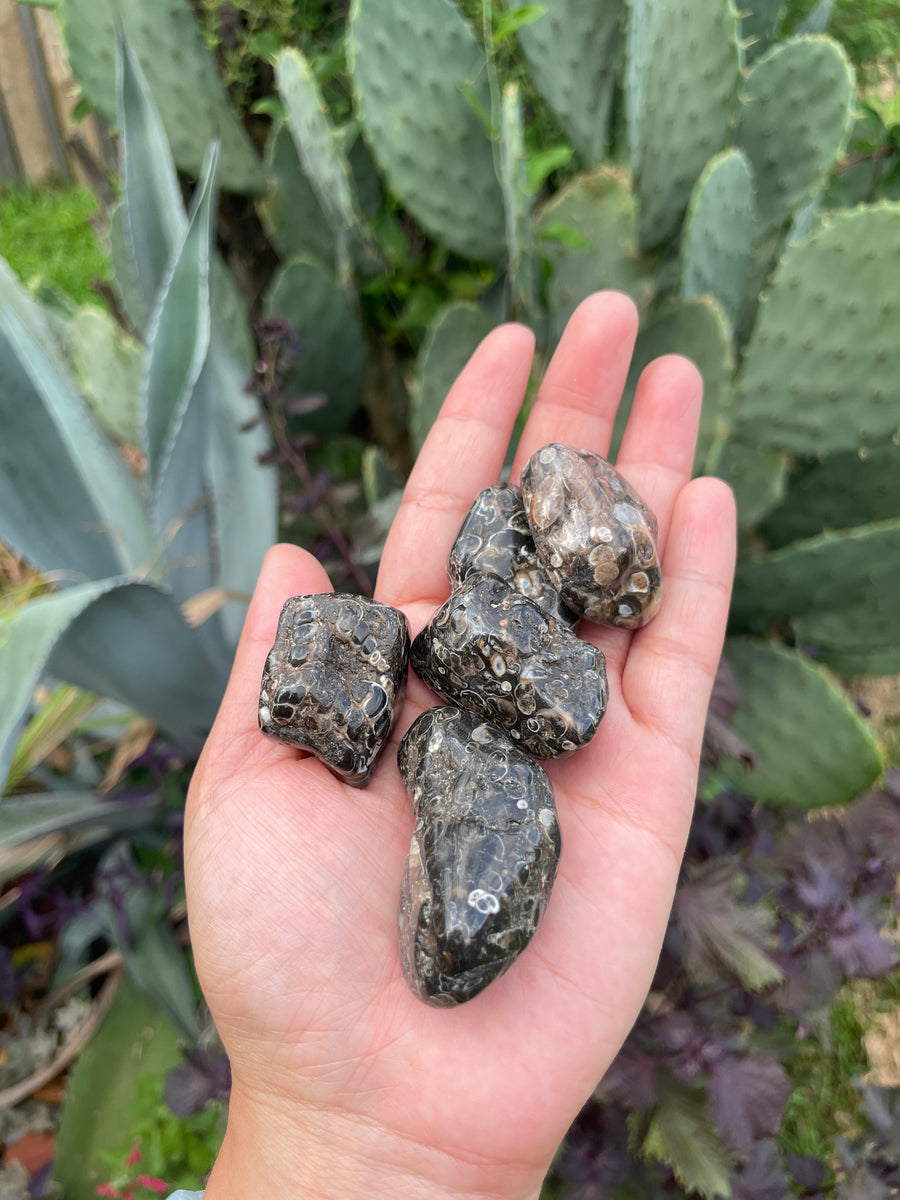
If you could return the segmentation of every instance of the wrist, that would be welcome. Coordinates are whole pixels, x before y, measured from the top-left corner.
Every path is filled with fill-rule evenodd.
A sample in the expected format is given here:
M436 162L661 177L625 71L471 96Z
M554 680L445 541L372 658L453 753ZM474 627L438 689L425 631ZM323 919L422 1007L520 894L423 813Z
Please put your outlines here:
M232 1092L227 1131L203 1200L366 1200L467 1200L538 1200L543 1172L512 1170L504 1164L485 1164L451 1156L437 1149L408 1141L355 1114L285 1113L279 1106L248 1099L236 1090Z

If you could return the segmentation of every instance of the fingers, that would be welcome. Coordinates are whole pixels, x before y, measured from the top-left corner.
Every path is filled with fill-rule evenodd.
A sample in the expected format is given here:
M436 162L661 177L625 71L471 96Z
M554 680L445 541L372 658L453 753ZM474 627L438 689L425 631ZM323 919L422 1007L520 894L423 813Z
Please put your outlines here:
M334 591L323 566L308 552L292 545L278 544L267 552L248 611L226 691L204 754L239 758L246 752L248 735L252 745L277 753L282 750L296 758L297 752L262 738L259 732L257 712L259 689L266 657L273 643L282 606L288 597Z
M425 599L433 608L447 597L446 558L464 517L478 492L499 479L513 426L525 394L533 357L534 336L526 327L512 324L495 329L481 344L450 391L418 457L384 549L376 591L377 599L400 607Z
M728 485L717 479L702 478L691 481L682 491L674 506L664 566L664 600L656 619L634 637L624 670L622 686L624 698L634 719L651 728L679 752L695 758L699 753L710 692L724 637L735 561L736 523L734 500Z
M627 376L637 332L638 318L634 304L627 296L616 292L599 292L581 303L569 321L544 375L535 404L527 422L514 460L511 478L517 480L526 461L536 450L550 442L560 442L592 450L605 456L608 452L615 415Z

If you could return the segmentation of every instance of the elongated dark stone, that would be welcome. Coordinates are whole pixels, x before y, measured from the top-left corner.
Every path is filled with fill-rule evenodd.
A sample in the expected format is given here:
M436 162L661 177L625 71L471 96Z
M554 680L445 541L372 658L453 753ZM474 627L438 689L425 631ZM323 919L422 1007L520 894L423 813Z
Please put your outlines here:
M434 1006L450 1006L469 1000L510 967L531 939L545 911L557 870L561 841L551 784L541 766L515 748L500 728L454 706L429 709L416 720L401 742L397 761L416 816L400 903L400 958L405 977L420 999Z
M449 555L448 574L452 588L456 588L474 571L490 572L509 582L519 592L536 603L551 616L571 626L577 623L578 615L563 602L551 578L540 563L525 512L521 489L514 484L496 484L481 490L466 515Z
M593 621L634 629L644 625L656 614L660 603L662 583L656 545L657 521L649 507L608 462L592 452L560 444L550 444L533 454L522 472L522 489L525 510L540 560L565 601L575 611Z
M397 609L359 596L336 594L318 594L290 598L283 607L274 644L267 658L260 691L259 722L261 731L287 744L310 751L346 783L363 787L369 778L401 706L405 691L410 639L405 616Z
M413 643L410 660L415 672L441 697L502 726L517 746L538 757L555 758L585 746L596 733L609 696L603 652L581 639L498 576L471 572Z

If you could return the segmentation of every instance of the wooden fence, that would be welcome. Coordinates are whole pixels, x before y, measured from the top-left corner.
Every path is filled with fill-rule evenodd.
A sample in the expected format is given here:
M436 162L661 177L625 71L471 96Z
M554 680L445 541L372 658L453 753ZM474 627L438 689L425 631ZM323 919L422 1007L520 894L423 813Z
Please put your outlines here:
M0 187L12 184L37 184L52 180L85 182L96 187L114 166L114 148L102 121L92 115L76 122L72 114L81 92L69 68L61 35L53 14L47 9L35 8L9 0L0 0Z

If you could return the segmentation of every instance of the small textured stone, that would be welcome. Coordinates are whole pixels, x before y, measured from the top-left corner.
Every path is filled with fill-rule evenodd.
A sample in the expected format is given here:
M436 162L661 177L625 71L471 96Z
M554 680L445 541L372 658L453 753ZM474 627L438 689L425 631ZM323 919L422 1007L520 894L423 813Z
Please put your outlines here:
M450 1006L471 999L508 968L530 941L545 911L557 871L561 842L552 788L543 769L514 746L503 731L456 706L429 709L416 720L401 742L397 761L416 816L400 903L400 957L405 977L420 999L435 1006Z
M522 472L522 488L525 510L539 557L566 604L591 621L634 629L644 625L656 614L660 603L662 583L656 546L657 524L654 513L608 462L592 452L560 444L550 444L533 454Z
M310 751L346 783L361 787L367 782L400 709L405 691L410 642L406 616L392 607L356 595L320 594L288 598L282 609L275 641L267 658L260 691L259 722L261 731L287 744Z
M538 757L554 758L585 746L595 734L605 711L608 691L603 652L581 639L498 576L486 573L471 573L413 642L410 660L415 672L441 697L502 726L517 745Z
M512 484L498 484L486 488L476 497L465 518L449 555L448 571L451 587L458 587L473 570L490 572L511 583L516 590L536 603L551 616L570 625L577 624L578 615L563 602L552 580L539 561L525 511L520 488Z

